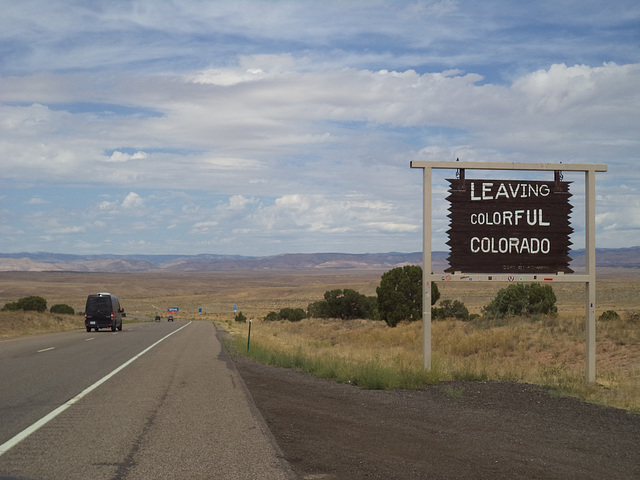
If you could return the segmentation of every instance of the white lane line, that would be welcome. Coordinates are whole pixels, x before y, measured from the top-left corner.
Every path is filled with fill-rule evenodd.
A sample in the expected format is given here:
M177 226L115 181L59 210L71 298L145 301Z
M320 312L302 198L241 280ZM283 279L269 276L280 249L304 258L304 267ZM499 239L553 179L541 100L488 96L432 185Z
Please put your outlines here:
M1 456L20 442L35 432L47 423L63 412L68 408L101 385L160 343L172 335L178 332L192 323L190 322L162 338L135 356L77 395L45 416L10 439L0 446L0 456Z
M95 337L93 337L85 339L85 341L90 341L95 339Z
M43 349L37 351L37 353L40 353L48 351L55 349L55 347L51 347Z

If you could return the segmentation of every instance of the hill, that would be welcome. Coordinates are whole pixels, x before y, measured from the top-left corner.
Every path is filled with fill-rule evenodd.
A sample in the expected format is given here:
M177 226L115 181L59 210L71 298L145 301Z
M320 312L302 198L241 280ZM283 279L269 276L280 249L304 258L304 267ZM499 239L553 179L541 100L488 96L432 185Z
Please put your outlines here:
M0 253L0 271L34 271L111 272L115 273L140 272L157 270L164 271L225 271L274 270L327 270L331 269L376 270L386 270L405 265L422 263L422 252L402 253L397 252L357 254L339 253L311 253L287 254L259 257L232 255L202 254L196 255L78 255L41 252L34 253L22 252L20 253ZM596 253L596 262L599 269L613 268L640 269L640 246L620 249L598 249ZM438 272L448 267L447 258L449 252L432 252L433 271ZM578 273L584 270L585 260L585 250L571 251L572 261L570 265Z

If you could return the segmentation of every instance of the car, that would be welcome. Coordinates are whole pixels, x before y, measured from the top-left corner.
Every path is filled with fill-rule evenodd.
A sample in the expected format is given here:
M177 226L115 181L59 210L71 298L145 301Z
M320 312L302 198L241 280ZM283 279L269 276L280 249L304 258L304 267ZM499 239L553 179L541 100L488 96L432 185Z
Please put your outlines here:
M155 316L155 321L157 322L161 321L161 317L158 315Z
M168 322L173 322L174 320L173 316L169 315L171 316L168 316Z
M97 331L101 328L109 328L113 331L122 331L122 319L125 315L124 310L120 305L118 297L109 293L104 292L102 293L88 295L85 310L85 326L88 333L93 329Z

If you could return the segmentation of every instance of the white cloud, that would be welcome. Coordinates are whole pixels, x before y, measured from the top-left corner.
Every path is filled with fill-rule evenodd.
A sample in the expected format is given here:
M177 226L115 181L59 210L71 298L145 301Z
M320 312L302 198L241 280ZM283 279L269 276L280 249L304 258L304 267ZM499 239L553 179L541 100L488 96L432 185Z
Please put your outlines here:
M33 197L26 201L26 203L29 205L45 205L50 203L50 202L40 197Z
M50 229L48 233L55 234L64 234L62 235L81 233L85 231L85 228L81 226L65 226L67 227L62 227Z
M344 249L420 249L421 177L408 167L411 159L521 162L610 163L609 173L598 175L600 238L609 243L633 242L631 218L640 218L637 126L640 122L640 52L632 40L640 24L640 5L624 0L614 10L583 2L512 3L506 11L500 2L439 1L431 2L368 0L313 2L138 2L133 6L116 2L79 9L63 4L14 2L0 16L0 38L8 53L0 59L0 151L2 163L3 221L17 222L16 229L35 240L40 233L35 217L24 216L37 207L59 223L47 223L51 243L60 239L54 232L93 222L95 228L66 235L88 249L108 241L107 248L163 250L166 245L184 251L216 246L307 250L342 245ZM434 186L434 228L441 246L446 228L446 191L439 176ZM97 240L114 218L119 218L119 237ZM190 244L185 231L208 236ZM261 242L243 240L243 235L261 237ZM20 241L12 239L13 250L21 248ZM72 242L58 244L73 250ZM620 195L624 183L631 188Z
M129 154L121 152L116 150L108 158L107 156L107 161L112 162L122 163L127 162L133 160L140 160L148 158L148 154L144 152L140 151L133 154Z
M199 235L208 234L212 232L218 225L218 221L204 221L202 222L198 222L194 224L189 233Z
M140 196L134 192L130 192L123 201L121 206L126 209L134 209L143 206L144 202Z
M235 211L244 210L247 206L251 204L256 203L256 199L246 197L242 195L234 195L229 198L229 203L228 205L230 210Z

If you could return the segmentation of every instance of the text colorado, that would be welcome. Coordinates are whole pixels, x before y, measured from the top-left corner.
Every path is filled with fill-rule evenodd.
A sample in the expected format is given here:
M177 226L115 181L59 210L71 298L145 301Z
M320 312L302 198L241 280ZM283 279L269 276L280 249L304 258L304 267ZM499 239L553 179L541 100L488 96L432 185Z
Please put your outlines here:
M548 254L551 250L551 241L547 238L532 238L502 237L498 238L488 237L472 237L470 243L470 249L472 253L495 254Z

